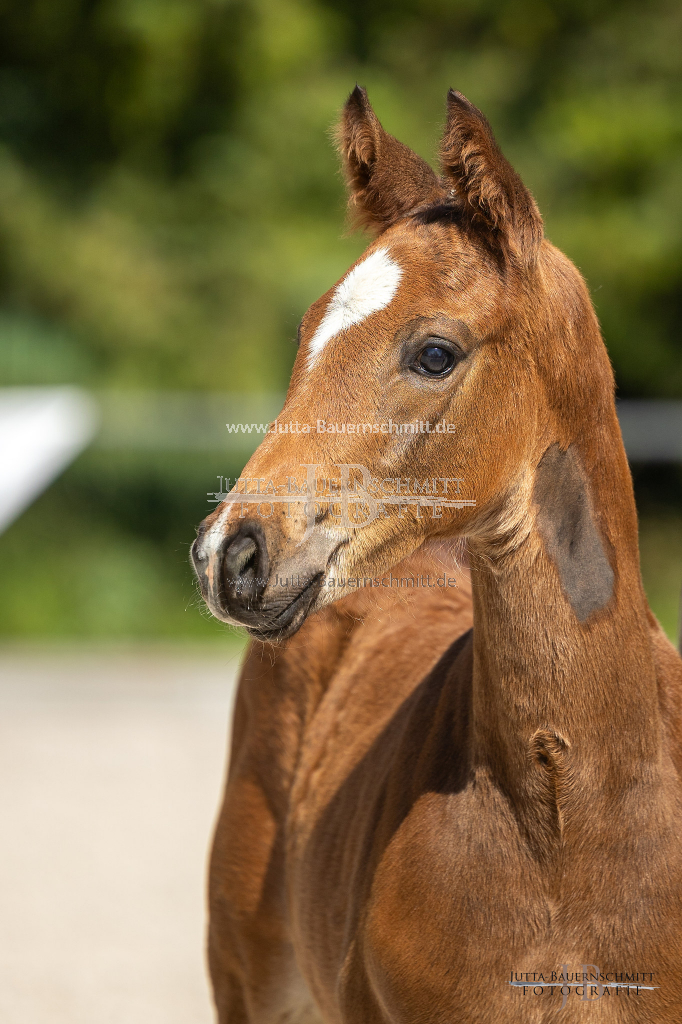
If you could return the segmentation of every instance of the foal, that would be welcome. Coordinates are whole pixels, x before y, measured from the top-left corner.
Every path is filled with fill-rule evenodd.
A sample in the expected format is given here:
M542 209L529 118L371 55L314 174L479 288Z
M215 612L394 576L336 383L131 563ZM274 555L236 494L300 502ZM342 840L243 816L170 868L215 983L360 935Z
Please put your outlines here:
M338 141L357 219L378 237L343 279L309 309L300 328L300 348L280 423L297 423L297 432L269 434L248 464L236 491L203 522L191 553L204 597L218 619L245 625L254 638L238 686L229 776L210 867L210 967L220 1024L447 1024L598 1021L682 1022L682 787L682 663L647 607L639 573L636 516L631 481L615 410L613 375L585 286L574 266L545 240L536 203L501 153L482 114L458 93L450 92L439 175L380 126L363 90L355 88L344 108ZM321 477L332 493L314 503Z

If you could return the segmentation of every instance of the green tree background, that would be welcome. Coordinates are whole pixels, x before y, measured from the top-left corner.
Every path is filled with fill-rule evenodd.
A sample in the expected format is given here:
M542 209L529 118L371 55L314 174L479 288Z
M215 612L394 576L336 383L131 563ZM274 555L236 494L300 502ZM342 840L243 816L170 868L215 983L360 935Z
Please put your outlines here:
M575 261L589 281L623 397L682 397L682 7L664 0L284 0L0 0L0 380L10 384L78 383L90 388L255 392L284 390L293 360L295 328L304 309L340 276L365 245L361 237L342 237L345 199L329 130L355 80L364 84L385 127L430 160L435 154L449 85L458 88L486 112L506 152L540 202L548 236ZM6 636L217 635L222 628L199 614L186 561L186 551L216 475L240 469L217 455L115 452L94 448L83 456L0 540L0 629ZM682 564L679 469L637 473L645 570L651 600L672 633Z

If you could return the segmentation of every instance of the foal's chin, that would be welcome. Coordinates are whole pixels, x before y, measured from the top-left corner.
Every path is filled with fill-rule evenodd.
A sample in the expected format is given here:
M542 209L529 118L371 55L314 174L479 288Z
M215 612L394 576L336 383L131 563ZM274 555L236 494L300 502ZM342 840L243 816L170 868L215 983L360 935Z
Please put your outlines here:
M286 588L269 599L267 597L254 608L232 607L232 603L223 595L216 600L215 596L205 598L214 617L227 624L245 628L252 638L269 643L278 643L294 635L301 627L309 616L324 604L323 591L324 574L321 572L301 588Z

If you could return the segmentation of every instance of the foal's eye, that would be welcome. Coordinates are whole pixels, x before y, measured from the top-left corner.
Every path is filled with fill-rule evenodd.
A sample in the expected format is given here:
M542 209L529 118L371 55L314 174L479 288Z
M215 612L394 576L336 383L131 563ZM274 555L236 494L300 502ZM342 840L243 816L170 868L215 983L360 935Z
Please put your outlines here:
M413 366L416 371L424 375L434 377L443 377L453 368L455 361L455 357L451 351L443 347L436 345L427 345L419 354Z

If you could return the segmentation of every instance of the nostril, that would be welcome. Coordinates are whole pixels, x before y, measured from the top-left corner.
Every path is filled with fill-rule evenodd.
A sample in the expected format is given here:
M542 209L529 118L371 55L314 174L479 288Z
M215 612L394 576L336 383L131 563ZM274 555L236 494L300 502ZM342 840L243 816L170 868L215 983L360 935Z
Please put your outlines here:
M242 575L249 568L255 567L257 551L257 545L251 538L247 538L247 542L244 546L243 550L239 552L235 560L235 569L237 575Z
M247 524L243 530L226 545L222 561L222 596L231 612L236 613L253 608L257 603L266 585L268 572L268 555L265 539L257 524Z
M228 590L241 590L246 583L252 587L257 583L256 578L258 546L254 538L241 536L235 539L226 550L223 563L223 574L224 582Z

